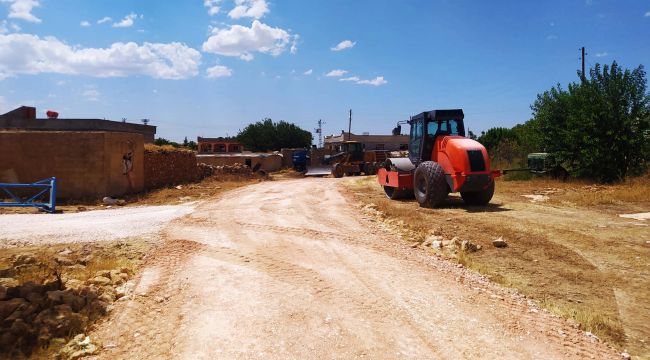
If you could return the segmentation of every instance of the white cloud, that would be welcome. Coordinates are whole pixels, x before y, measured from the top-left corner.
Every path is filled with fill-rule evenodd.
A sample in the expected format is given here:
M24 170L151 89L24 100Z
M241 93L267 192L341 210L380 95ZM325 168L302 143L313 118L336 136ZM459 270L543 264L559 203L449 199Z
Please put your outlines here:
M236 56L246 61L252 60L254 52L269 54L273 56L278 56L285 51L292 37L288 32L280 28L274 28L262 23L255 19L250 28L239 25L233 25L226 29L212 29L212 35L203 43L202 48L205 52L227 56Z
M344 82L352 82L358 84L365 85L380 86L388 83L383 76L379 76L371 80L365 80L361 79L357 76L352 76L348 77L339 79L339 81ZM325 76L337 77L341 76L348 71L340 70L334 70L329 73Z
M609 55L607 52L603 52L599 53L596 53L595 56L599 58L601 57L605 57Z
M105 17L97 21L97 24L101 24L109 22L112 22L112 18L110 17Z
M374 79L370 80L361 80L357 81L357 84L362 84L376 86L380 86L388 83L384 78L383 76L379 76Z
M204 0L204 6L209 9L208 10L208 14L211 16L218 14L221 10L219 6L221 0Z
M333 70L326 74L325 76L330 77L340 77L346 74L349 71L338 69L334 70Z
M310 69L306 71L302 74L305 75L311 75L313 73L313 69Z
M94 89L88 89L83 92L82 95L87 101L99 101L100 93L98 90Z
M650 17L650 11L649 11L645 13L644 16L645 17Z
M206 70L206 76L209 78L230 77L233 73L232 69L222 65L216 65L212 67L211 67Z
M11 3L8 17L11 18L21 19L30 22L40 23L42 20L35 16L31 13L34 7L40 7L40 4L38 0L1 0L2 2Z
M231 10L228 14L229 17L233 19L238 19L244 17L250 17L255 19L259 19L269 12L268 5L265 0L235 0L236 7Z
M35 35L25 34L0 35L0 79L21 74L29 74L52 73L101 77L122 77L134 75L142 75L154 78L169 79L184 79L197 75L200 63L201 55L198 51L181 43L146 43L139 45L133 42L125 43L115 43L107 48L81 48L71 46L53 37L47 37L41 38Z
M300 37L297 34L293 36L292 45L291 43L290 52L292 54L296 54L297 52L297 44Z
M129 13L131 14L126 15L121 21L113 24L112 26L118 28L129 27L133 26L135 18L136 20L138 16L138 15L134 13Z
M549 35L545 38L548 40L556 40L558 37L555 35Z
M21 27L18 25L14 23L8 23L7 20L2 20L0 23L0 34L4 34L9 32L9 26L14 32L18 32L21 31Z
M354 47L356 44L356 42L353 42L349 40L346 40L342 41L334 47L330 48L333 51L339 51L350 48Z
M252 54L248 53L245 53L241 55L240 54L240 59L247 62L251 61L255 58L254 57Z
M84 27L88 27L91 26L89 22L87 21L81 21L80 24L80 26Z

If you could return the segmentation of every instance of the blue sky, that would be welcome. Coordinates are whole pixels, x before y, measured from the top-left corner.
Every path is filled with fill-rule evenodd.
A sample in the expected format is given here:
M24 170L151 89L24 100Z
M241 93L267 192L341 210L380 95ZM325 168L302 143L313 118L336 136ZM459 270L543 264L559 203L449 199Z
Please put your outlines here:
M101 118L134 121L149 117L158 128L158 136L180 141L185 137L234 135L248 123L267 117L293 122L312 131L318 118L325 120L324 134L333 134L347 128L347 110L353 108L353 132L388 133L397 121L422 111L438 108L464 108L467 126L476 132L495 126L510 126L530 119L530 106L537 94L558 83L574 82L580 65L579 47L587 47L587 64L618 62L625 67L650 66L650 0L501 1L257 0L129 1L124 0L0 0L0 113L21 105L36 106L41 116L50 108L65 117Z

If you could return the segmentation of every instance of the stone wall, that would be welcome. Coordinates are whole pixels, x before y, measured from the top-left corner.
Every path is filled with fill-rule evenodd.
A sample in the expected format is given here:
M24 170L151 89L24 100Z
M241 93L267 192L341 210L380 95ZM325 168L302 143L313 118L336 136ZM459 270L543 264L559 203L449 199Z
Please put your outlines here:
M279 171L282 168L283 158L280 154L264 154L242 153L244 154L232 155L198 155L198 162L214 166L225 166L239 164L249 165L250 167L254 169L258 168L267 172Z
M144 153L144 185L145 189L152 189L166 186L198 181L203 177L203 172L197 164L196 154L191 151L174 149L147 147Z

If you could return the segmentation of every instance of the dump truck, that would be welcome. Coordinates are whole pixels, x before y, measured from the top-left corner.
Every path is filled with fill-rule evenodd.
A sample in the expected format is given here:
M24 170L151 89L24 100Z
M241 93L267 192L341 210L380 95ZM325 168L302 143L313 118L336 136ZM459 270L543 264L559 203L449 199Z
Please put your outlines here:
M345 175L375 175L379 166L384 162L387 157L388 151L380 150L368 151L364 150L363 145L357 141L344 141L341 145L340 152L333 155L325 155L322 165L308 167L306 176L322 176L331 174L334 178L339 178Z
M300 149L302 150L297 150L293 151L292 156L292 161L293 169L299 172L301 172L305 171L308 165L309 159L310 159L309 152L307 149Z
M489 157L485 147L477 141L465 137L464 114L462 109L426 111L411 117L408 121L398 122L395 132L400 132L402 123L408 123L410 127L408 158L388 158L383 168L379 169L377 176L379 184L383 186L386 196L391 199L395 199L414 196L421 207L436 207L452 192L460 192L462 198L468 205L484 205L490 202L495 190L495 178L502 175L502 171L491 170Z

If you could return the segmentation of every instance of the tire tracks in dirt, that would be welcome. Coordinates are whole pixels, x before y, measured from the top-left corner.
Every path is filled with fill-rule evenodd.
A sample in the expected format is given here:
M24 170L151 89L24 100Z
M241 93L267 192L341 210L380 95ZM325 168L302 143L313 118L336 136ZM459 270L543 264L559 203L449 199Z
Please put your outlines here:
M281 182L266 182L233 191L216 200L203 203L191 214L170 224L164 231L165 243L149 257L134 294L117 303L113 315L92 334L106 345L99 358L301 358L500 358L504 359L567 358L616 358L616 353L605 344L590 341L581 331L565 321L542 311L523 297L490 283L483 277L434 257L420 249L412 249L403 241L362 220L336 189L337 179L306 179Z

